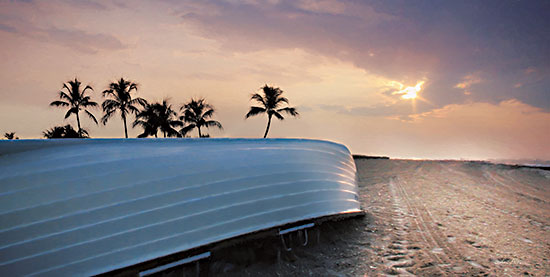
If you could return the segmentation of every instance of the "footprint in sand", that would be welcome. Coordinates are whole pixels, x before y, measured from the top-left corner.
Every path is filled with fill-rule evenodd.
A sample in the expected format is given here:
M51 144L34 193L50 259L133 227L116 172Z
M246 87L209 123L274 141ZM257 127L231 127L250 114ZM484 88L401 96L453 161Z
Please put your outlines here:
M501 264L508 263L512 260L509 258L501 258L503 257L495 259L491 259L489 260L495 264Z
M526 238L521 238L519 239L527 243L531 243L530 244L534 242Z

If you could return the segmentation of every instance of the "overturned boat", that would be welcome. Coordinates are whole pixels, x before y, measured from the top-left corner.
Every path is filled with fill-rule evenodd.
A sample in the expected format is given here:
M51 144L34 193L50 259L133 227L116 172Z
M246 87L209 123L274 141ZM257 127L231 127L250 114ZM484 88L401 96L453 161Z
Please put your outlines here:
M159 265L150 261L201 248L234 238L310 220L335 216L362 214L357 195L355 162L346 146L326 141L295 139L63 139L59 140L16 140L0 142L0 276L36 275L58 276L101 274L140 265L140 271Z

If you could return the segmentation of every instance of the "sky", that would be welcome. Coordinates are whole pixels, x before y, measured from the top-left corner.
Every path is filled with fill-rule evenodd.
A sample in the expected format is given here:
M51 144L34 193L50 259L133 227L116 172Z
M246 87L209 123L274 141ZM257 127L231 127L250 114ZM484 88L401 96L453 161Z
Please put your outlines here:
M137 95L152 102L168 98L176 109L193 97L204 97L216 108L215 119L223 124L223 130L207 130L212 137L262 137L267 121L266 116L243 118L251 105L250 96L266 84L280 88L300 114L298 118L289 117L272 123L269 137L291 137L325 139L345 144L354 153L402 158L451 159L550 159L550 1L371 1L255 0L197 1L175 0L147 1L95 1L91 0L11 1L0 0L0 132L16 132L20 138L40 138L43 131L54 126L75 123L75 118L64 119L65 110L47 105L55 100L64 83L75 78L94 88L92 99L102 103L101 92L112 82L122 77L139 84ZM116 116L103 127L83 117L82 124L93 137L124 137L123 122ZM141 129L129 129L129 135L135 137ZM99 118L102 114L100 109L91 111Z

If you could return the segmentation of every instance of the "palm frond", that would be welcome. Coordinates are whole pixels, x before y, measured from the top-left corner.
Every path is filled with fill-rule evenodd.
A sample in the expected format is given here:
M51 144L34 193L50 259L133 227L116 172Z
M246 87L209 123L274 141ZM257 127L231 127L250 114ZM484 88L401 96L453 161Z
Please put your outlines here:
M93 91L93 88L90 86L88 85L82 90L81 95L84 95L85 91L89 89Z
M206 118L204 119L212 117L215 111L213 110L215 109L211 109L207 110L207 111L203 113L202 118Z
M146 131L142 132L144 133L138 135L137 138L145 138L149 136L149 133Z
M64 118L66 119L67 118L72 114L74 113L75 114L79 112L77 111L79 111L77 107L73 107L66 112L68 113L66 113Z
M296 109L297 108L291 107L284 107L286 108L282 108L275 111L280 112L284 112L289 114L295 117L298 116L299 116L299 114Z
M280 120L284 120L284 118L280 113L276 111L272 111L271 114L275 116L276 118Z
M102 93L103 97L111 96L116 97L115 92L114 94L114 89L111 88L111 89L104 90Z
M139 86L135 83L131 83L128 89L128 93L129 92L133 90L137 91L138 87Z
M201 110L214 110L215 108L211 104L207 103L205 99L201 99Z
M50 103L50 106L62 106L64 107L69 106L69 103L62 101L54 101Z
M72 94L72 89L68 87L66 83L64 83L62 89L65 88L69 94ZM69 83L71 84L71 80Z
M120 108L121 104L120 106L121 103L115 100L110 99L106 99L102 104L102 108L104 112L108 112L115 109Z
M129 101L130 104L133 105L138 104L144 107L145 106L149 103L144 99L139 97L137 98L135 98Z
M80 106L81 105L83 107L97 107L99 106L97 102L91 101L89 101L89 98L87 95L88 99L85 101L81 102Z
M114 115L116 110L110 110L106 112L105 113L101 119L102 124L105 125L106 125L107 121Z
M180 133L184 136L189 132L193 130L193 129L197 127L196 126L195 124L190 124L186 126L182 128L181 127Z
M118 83L113 83L115 82L109 84L109 90L115 91L118 90L119 86L118 87Z
M250 118L248 117L254 116L259 114L267 112L266 111L266 109L261 107L252 106L249 111L246 115L245 118Z
M224 129L223 128L220 122L213 120L209 120L211 121L205 121L203 125L207 127L216 127L220 129Z
M169 120L168 123L169 126L179 127L184 125L184 123L182 121L178 120Z
M277 105L284 102L284 103L288 104L289 102L287 98L284 97L280 97L275 100L275 104Z
M139 113L139 109L132 105L129 105L128 108L129 112L132 113L136 114Z
M146 120L140 120L136 119L136 121L135 119L132 125L132 127L135 127L139 125L140 126L144 127L144 128L149 125Z
M260 103L264 106L266 106L266 104L265 100L263 96L257 93L254 93L253 95L252 93L251 100L255 100Z
M91 119L97 124L98 124L98 122L94 115L90 112L88 110L84 110L85 112L90 118Z
M74 101L72 97L66 93L62 91L59 91L59 99L64 99L68 101L70 103Z

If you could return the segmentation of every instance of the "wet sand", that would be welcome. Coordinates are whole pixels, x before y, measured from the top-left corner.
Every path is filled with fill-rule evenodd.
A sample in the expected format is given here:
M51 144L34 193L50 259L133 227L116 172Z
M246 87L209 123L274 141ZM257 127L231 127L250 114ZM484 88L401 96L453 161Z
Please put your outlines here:
M304 239L303 234L288 239L293 251L282 250L280 239L276 238L253 241L214 253L210 262L203 265L202 275L255 276L346 276L413 275L514 276L523 275L546 276L550 274L550 171L474 162L441 161L381 160L357 159L356 164L358 169L360 200L367 213L365 217L325 223L309 231L308 246L300 246Z

